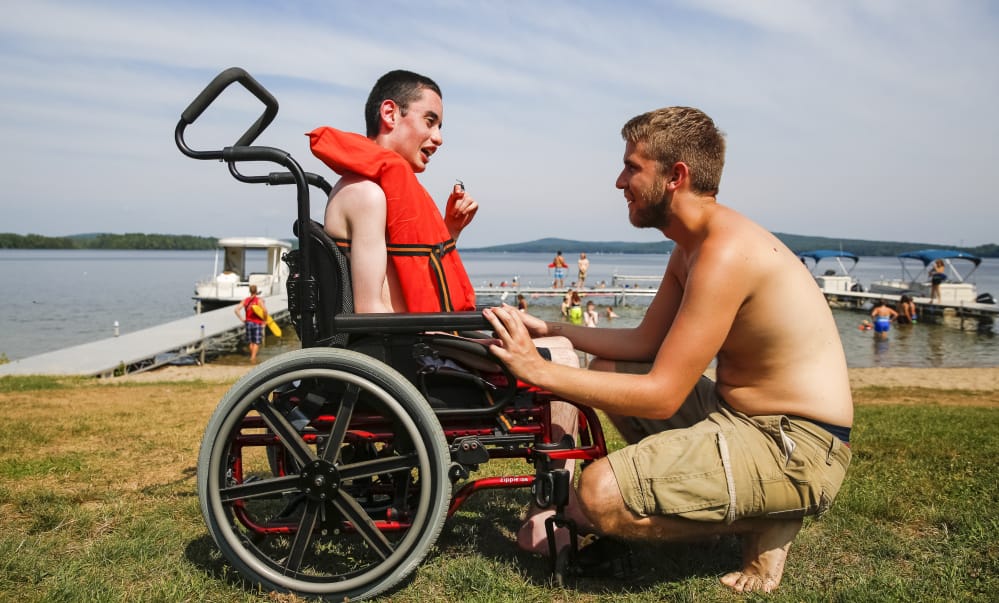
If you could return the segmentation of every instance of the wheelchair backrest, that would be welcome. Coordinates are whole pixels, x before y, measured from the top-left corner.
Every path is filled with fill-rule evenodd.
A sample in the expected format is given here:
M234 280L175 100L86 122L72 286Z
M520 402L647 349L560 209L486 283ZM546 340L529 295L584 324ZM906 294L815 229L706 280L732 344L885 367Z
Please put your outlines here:
M348 337L347 333L338 333L334 326L334 318L339 315L353 313L354 309L349 260L326 233L320 223L310 220L306 234L301 231L300 222L295 221L294 230L300 241L306 236L310 239L310 245L306 246L310 255L309 262L311 275L303 275L301 269L301 249L286 253L285 260L291 270L287 283L288 303L290 316L301 340L306 341L302 334L302 329L312 329L314 347L327 346L346 347ZM303 290L315 292L315 299L302 299L300 283L301 278L311 278L315 283L315 287L307 287ZM304 324L302 311L307 308L312 308L312 324Z

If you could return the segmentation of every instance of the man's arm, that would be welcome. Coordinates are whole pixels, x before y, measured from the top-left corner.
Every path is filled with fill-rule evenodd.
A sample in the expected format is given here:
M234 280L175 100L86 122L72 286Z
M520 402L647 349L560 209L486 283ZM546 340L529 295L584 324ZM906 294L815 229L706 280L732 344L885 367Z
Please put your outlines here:
M522 317L532 337L563 336L568 338L576 349L607 360L649 362L653 360L673 321L683 295L683 288L680 282L680 262L676 253L671 259L665 275L640 324L633 328L603 328L598 331L561 322L546 322L529 315Z
M651 371L645 375L594 372L547 363L537 354L519 312L506 308L486 309L484 313L502 342L502 347L493 345L492 350L521 379L551 391L561 398L576 401L616 414L665 419L675 413L724 342L748 289L742 279L732 276L752 272L739 265L736 257L702 258L700 265L692 267L668 331L660 342ZM645 329L621 330L612 337L616 340L625 339L621 334L630 332L644 337L655 331L646 316ZM586 335L573 328L568 334L574 343L593 344ZM655 312L660 318L668 315L672 306L669 299L664 298ZM625 345L626 341L616 341L615 346Z

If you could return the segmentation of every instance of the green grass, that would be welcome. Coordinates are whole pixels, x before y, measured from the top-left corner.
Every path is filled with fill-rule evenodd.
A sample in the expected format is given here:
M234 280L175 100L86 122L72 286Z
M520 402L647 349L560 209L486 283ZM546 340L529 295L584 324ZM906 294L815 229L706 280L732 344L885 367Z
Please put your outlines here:
M62 377L56 378L44 376L27 375L29 376L6 376L0 377L0 393L28 391L38 391L52 389L61 389L85 383L90 379Z
M515 489L477 494L449 520L433 552L406 584L386 599L405 602L452 601L839 601L992 601L999 590L999 468L999 410L993 393L978 394L992 401L983 405L860 404L857 409L853 463L837 502L822 519L808 519L791 551L782 586L774 595L735 596L718 584L718 576L739 566L739 546L733 537L702 544L638 544L635 548L642 574L630 582L584 579L563 589L550 584L547 561L518 552L512 540L529 493ZM205 531L193 483L197 448L206 419L225 386L192 383L118 386L76 383L62 390L11 388L0 394L0 601L294 601L298 598L255 592L223 560ZM959 399L959 392L871 390L858 392L858 401L917 396L925 400ZM492 461L483 467L491 474L531 472L523 461Z

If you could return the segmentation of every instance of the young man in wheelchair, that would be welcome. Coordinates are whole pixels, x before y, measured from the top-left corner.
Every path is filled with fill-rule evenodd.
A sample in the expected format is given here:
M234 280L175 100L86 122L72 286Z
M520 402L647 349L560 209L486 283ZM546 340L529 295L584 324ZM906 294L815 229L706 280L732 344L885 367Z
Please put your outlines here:
M456 250L456 240L477 214L479 205L459 182L450 192L443 216L415 175L423 172L442 144L443 103L440 88L428 77L400 69L383 75L374 86L365 105L366 136L323 126L310 133L312 152L340 176L326 205L324 231L349 258L354 308L357 313L469 311L475 309L474 290ZM532 507L518 535L518 545L527 551L546 553L548 549L543 520L553 512ZM578 368L579 358L565 338L548 336L535 342L554 362ZM551 403L552 439L558 441L564 433L574 434L576 408L564 402ZM561 547L569 540L565 530L556 532ZM552 468L572 467L572 462L555 461Z

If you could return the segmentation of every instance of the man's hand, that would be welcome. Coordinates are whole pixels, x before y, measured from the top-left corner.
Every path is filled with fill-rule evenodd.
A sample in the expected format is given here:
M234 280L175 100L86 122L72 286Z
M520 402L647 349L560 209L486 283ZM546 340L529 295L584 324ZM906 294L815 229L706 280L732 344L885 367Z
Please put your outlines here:
M496 336L502 345L491 345L490 350L498 358L518 377L530 383L535 383L540 371L543 371L547 363L539 354L523 321L522 313L515 308L505 304L499 307L483 309L483 314L493 327Z
M520 318L525 327L532 338L546 337L552 334L549 331L547 323L545 321L526 312L519 312Z
M461 232L473 219L478 209L478 204L464 189L461 183L455 184L446 204L444 219L445 224L452 239L457 240Z

